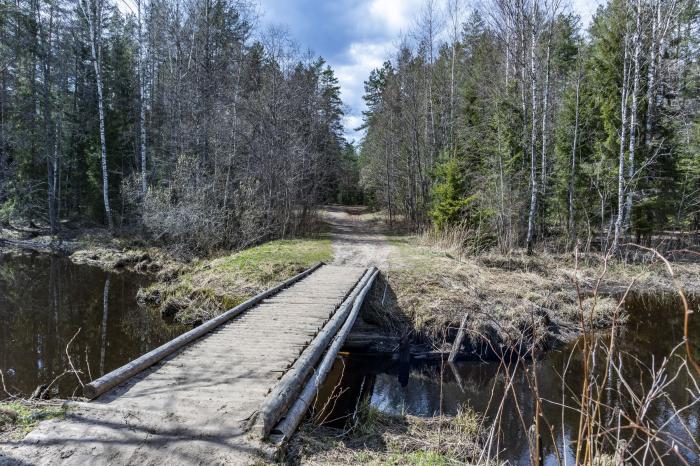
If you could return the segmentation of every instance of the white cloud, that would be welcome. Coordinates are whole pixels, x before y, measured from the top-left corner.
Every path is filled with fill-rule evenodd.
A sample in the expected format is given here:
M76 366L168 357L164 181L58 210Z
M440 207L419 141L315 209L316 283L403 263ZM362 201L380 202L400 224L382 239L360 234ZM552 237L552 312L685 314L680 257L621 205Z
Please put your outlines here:
M587 28L591 21L599 5L603 4L605 0L572 0L572 7L573 11L580 15L583 28Z
M422 2L419 0L372 0L368 7L364 5L359 10L359 14L370 20L380 23L380 27L385 28L388 34L396 34L406 30L410 26L414 19L415 12Z
M363 121L361 117L357 115L346 115L343 120L347 133L354 133L356 129L362 125Z
M344 58L344 63L339 64L334 67L336 75L340 83L342 95L344 102L350 106L354 112L360 110L362 106L362 96L364 92L364 83L372 69L381 67L383 63L391 54L394 47L392 41L382 43L366 42L354 42L350 44Z

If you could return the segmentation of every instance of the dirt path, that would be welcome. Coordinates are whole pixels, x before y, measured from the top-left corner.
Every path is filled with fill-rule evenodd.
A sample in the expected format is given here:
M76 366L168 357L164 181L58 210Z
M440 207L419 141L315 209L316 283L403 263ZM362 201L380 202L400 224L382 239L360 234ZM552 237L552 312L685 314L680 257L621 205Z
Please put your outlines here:
M368 212L366 208L361 207L329 206L322 211L322 217L331 227L332 240L335 260L333 265L375 266L382 270L389 267L389 258L392 248L382 230L382 223L376 215Z

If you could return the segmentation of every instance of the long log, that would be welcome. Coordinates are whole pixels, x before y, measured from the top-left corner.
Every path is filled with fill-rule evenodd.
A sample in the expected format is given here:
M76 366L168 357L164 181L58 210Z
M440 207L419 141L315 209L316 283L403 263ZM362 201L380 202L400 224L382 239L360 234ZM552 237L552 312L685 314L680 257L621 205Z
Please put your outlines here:
M179 336L155 349L93 381L84 387L84 394L88 399L93 399L153 365L188 344L201 337L264 300L307 276L321 267L323 263L321 262L274 287L263 292L251 298L237 306L191 330Z
M332 367L339 352L352 329L366 295L370 289L379 270L374 269L371 276L355 300L352 310L342 327L338 332L319 365L304 387L302 392L274 430L274 436L272 440L279 445L283 443L291 437L318 393Z
M352 309L353 304L372 276L374 268L367 270L356 286L327 323L291 367L283 376L263 403L255 420L253 428L262 438L266 437L279 420L301 390L308 375L326 350L330 342L346 320Z

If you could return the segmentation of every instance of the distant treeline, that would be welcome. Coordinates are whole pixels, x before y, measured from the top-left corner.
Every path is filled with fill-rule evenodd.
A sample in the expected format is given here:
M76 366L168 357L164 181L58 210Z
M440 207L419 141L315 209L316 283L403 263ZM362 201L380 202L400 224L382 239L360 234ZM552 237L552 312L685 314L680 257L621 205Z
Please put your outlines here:
M196 250L242 246L303 229L315 204L356 196L356 154L342 137L342 106L337 79L322 59L300 54L290 38L278 30L254 31L252 6L239 0L0 0L0 223L32 221L58 231L66 221L108 225L114 228L143 227L155 237Z
M585 31L570 4L555 0L490 0L476 10L466 11L458 0L448 0L446 9L428 0L417 19L417 26L400 44L395 57L373 72L366 83L365 139L361 151L361 182L371 201L419 228L433 224L439 232L457 228L477 233L483 247L496 246L503 250L549 244L570 248L579 239L586 247L615 248L625 240L651 241L662 233L698 232L700 220L700 123L699 12L697 0L612 0L599 8Z

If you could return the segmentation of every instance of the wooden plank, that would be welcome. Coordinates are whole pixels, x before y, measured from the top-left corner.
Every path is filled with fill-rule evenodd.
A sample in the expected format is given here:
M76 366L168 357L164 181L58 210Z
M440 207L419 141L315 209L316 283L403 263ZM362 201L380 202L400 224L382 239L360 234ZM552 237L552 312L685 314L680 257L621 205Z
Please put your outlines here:
M325 380L333 365L337 355L353 327L366 295L371 288L378 273L377 268L372 268L372 274L355 300L352 310L330 345L317 369L306 383L301 393L284 417L275 428L276 437L272 440L279 444L290 438L318 393L321 385Z

